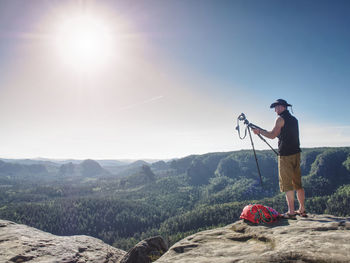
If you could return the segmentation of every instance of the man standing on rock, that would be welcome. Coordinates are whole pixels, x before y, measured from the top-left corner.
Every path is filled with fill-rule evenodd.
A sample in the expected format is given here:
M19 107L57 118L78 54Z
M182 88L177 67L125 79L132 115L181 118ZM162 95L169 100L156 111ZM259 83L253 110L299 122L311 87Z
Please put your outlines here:
M288 213L283 214L283 218L290 219L295 219L296 214L305 217L307 217L304 204L305 200L305 193L301 183L300 154L301 150L300 147L298 122L296 118L289 113L288 106L292 106L282 99L279 99L271 104L270 108L274 108L278 116L276 120L274 128L270 131L258 129L253 129L254 134L260 134L271 139L278 137L278 150L279 154L278 159L279 183L281 192L285 192L288 206ZM294 191L296 191L299 204L299 210L295 211L294 202Z

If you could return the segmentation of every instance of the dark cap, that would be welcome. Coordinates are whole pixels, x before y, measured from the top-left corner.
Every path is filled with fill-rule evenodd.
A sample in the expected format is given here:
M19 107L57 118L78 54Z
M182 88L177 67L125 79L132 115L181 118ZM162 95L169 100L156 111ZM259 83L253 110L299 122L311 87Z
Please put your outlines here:
M275 106L279 105L286 106L284 107L293 106L289 104L288 105L287 101L286 101L282 99L277 99L275 102L270 105L270 108L274 108Z

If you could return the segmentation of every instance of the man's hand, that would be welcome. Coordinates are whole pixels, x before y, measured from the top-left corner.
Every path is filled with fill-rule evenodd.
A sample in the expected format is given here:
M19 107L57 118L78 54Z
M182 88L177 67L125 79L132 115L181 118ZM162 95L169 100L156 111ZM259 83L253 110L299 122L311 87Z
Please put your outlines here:
M254 134L259 135L261 132L261 130L259 129L252 129L254 133Z

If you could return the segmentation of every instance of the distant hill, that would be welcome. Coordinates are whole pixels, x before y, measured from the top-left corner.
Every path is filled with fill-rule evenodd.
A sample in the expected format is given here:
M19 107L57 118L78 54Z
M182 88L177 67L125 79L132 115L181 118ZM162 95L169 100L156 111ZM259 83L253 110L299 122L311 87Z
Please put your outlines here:
M0 177L9 176L12 178L25 178L35 180L40 176L46 176L46 179L51 179L57 175L72 176L74 177L79 176L88 177L97 175L102 176L110 176L114 175L119 177L123 177L131 175L135 173L144 165L150 164L142 160L139 160L131 162L124 162L116 160L73 160L69 159L65 160L53 160L41 158L39 159L0 159Z
M8 182L14 180L18 181L22 180L35 179L33 178L39 179L43 178L49 174L48 170L45 165L41 164L28 164L10 163L2 161L0 161L0 179L2 182L6 181Z
M52 161L48 159L46 160L27 159L8 159L0 158L0 160L9 163L19 164L28 165L37 164L44 165L48 165L59 166L59 163L55 162Z
M1 160L5 162L23 164L27 165L34 164L43 164L59 166L60 165L69 163L78 164L82 163L85 160L75 159L54 159L44 158L22 159L16 159L0 158L0 160ZM97 159L94 161L98 162L101 166L106 166L110 167L117 166L122 166L129 165L134 163L143 162L150 164L160 161L166 161L168 160L150 159L139 160L127 159Z
M152 171L150 167L147 165L143 164L141 167L137 166L137 171L133 173L133 174L122 179L121 178L120 184L121 188L126 189L124 188L136 187L146 185L150 183L154 183L156 179L155 175Z
M103 167L111 173L119 177L125 177L130 176L138 172L141 166L148 165L150 164L142 160L138 160L125 165L115 166L105 166Z
M96 161L88 159L78 164L74 164L70 162L71 163L61 165L60 169L59 170L59 175L66 176L76 176L89 177L102 176L111 175L108 171L101 167L101 165Z

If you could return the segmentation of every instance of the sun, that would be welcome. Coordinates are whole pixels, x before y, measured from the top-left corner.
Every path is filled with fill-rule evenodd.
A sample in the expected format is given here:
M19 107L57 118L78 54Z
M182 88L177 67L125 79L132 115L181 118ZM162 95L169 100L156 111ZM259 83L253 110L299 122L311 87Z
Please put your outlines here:
M86 14L81 14L67 17L58 23L57 24L54 35L55 35L54 40L55 49L58 56L65 65L77 70L85 71L92 70L96 70L101 67L106 65L113 55L115 48L115 40L112 32L105 21L99 17Z

